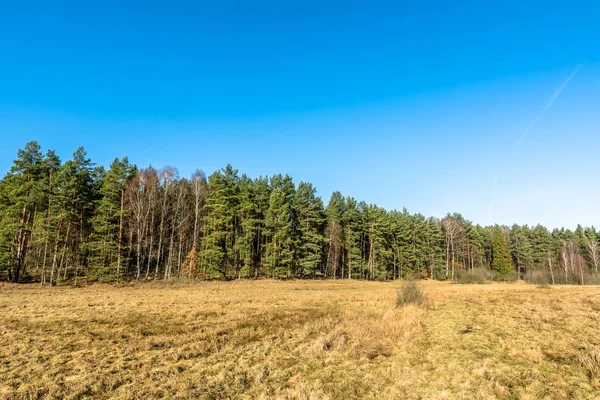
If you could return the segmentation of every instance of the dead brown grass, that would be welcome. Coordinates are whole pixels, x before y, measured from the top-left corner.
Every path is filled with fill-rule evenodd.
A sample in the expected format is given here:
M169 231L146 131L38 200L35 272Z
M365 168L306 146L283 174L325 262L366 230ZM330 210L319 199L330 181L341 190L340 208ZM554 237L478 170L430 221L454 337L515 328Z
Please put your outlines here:
M598 398L600 291L599 287L554 287L550 290L540 290L531 285L513 284L461 285L439 282L419 283L432 303L427 307L412 305L395 308L397 283L321 281L240 281L230 282L131 285L120 287L97 285L84 288L0 285L0 398L118 398L279 398L283 399L414 398L440 399L445 398Z

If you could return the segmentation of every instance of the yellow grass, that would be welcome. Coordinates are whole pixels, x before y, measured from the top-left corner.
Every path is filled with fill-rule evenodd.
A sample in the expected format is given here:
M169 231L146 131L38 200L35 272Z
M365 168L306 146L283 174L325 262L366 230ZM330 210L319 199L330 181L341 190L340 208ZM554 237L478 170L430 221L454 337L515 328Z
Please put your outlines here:
M397 398L401 399L508 398L600 398L600 287L555 287L544 289L522 284L457 285L440 282L419 282L429 300L424 306L395 307L397 283L318 281L239 281L231 282L159 284L45 288L37 286L0 286L0 398L215 398L291 398L304 399Z

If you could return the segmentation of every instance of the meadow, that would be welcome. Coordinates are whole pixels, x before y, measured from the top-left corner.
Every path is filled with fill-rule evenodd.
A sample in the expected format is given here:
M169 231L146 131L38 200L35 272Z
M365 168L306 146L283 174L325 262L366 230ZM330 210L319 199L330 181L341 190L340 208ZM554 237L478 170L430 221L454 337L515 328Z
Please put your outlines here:
M457 285L449 282L429 281L418 282L428 301L396 308L396 295L401 282L240 280L229 282L189 282L49 287L4 284L0 286L0 399L162 398L185 399L263 398L268 399L471 399L512 398L519 399L600 398L600 286L563 286L541 287L520 283L496 283L480 285Z

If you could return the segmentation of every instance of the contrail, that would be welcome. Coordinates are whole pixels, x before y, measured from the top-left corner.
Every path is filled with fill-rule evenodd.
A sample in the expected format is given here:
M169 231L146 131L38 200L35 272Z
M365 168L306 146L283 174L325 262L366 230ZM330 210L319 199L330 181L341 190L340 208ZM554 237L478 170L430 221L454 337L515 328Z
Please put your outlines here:
M520 136L517 141L515 145L516 146L520 145L529 133L545 113L549 109L560 94L574 76L580 71L581 65L578 65L574 70L553 94L543 109L531 122L526 128Z
M562 83L550 98L545 106L542 110L531 122L526 128L517 140L514 147L518 147L524 140L528 134L535 126L538 122L552 105L571 80L579 71L581 67L580 63L573 71ZM488 218L488 223L491 223L493 210L496 200L496 190L498 179L498 173L496 173L494 177L493 186L493 197L489 207Z

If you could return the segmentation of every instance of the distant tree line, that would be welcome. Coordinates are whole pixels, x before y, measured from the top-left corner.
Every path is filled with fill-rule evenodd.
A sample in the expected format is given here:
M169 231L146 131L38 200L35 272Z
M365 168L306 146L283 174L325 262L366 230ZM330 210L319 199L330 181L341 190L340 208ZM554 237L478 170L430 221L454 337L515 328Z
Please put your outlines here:
M473 224L458 214L450 214L441 219L395 210L390 211L334 192L326 207L311 183L303 182L295 184L290 176L277 175L252 179L229 165L207 177L199 170L187 178L180 178L172 167L139 169L126 159L115 159L107 170L91 162L83 148L76 149L71 160L62 162L53 150L43 154L37 142L29 142L18 154L11 169L0 182L0 278L14 282L39 282L50 285L68 281L112 281L185 278L215 279L258 278L319 278L389 280L415 275L435 279L454 279L466 271L486 271L497 280L541 276L550 283L585 283L593 281L600 262L599 234L593 227L550 231L542 226L482 226Z

